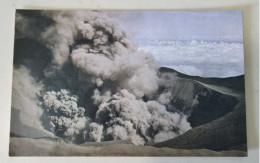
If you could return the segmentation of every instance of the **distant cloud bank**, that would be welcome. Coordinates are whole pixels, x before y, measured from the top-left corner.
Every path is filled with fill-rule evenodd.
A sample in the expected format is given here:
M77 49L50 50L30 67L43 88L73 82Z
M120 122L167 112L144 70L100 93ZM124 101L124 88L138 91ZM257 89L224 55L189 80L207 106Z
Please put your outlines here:
M151 53L159 63L162 66L169 67L186 74L195 76L212 77L223 77L236 76L244 74L244 64L243 43L210 42L200 41L194 41L196 40L186 42L182 41L163 41L153 40L154 41L145 40L147 41L141 40L139 50Z

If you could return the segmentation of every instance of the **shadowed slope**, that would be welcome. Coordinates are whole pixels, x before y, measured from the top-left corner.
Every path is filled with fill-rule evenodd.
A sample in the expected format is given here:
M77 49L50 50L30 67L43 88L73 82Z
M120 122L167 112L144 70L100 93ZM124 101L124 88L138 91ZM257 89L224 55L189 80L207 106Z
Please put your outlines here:
M247 150L246 143L246 123L245 104L242 100L238 105L236 105L233 111L218 119L206 124L192 129L180 136L163 142L153 144L153 146L158 147L165 147L181 149L204 149L204 148L218 151L223 150L231 150L233 149L245 151Z

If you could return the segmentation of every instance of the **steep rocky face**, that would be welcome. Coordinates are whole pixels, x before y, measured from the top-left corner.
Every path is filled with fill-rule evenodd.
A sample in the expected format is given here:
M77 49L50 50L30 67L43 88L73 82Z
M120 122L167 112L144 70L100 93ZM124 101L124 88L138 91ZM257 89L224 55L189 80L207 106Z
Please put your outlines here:
M246 151L247 149L246 142L247 144L246 133L246 120L245 105L245 101L240 101L233 109L233 111L220 118L217 119L211 122L192 129L180 136L166 141L154 144L153 146L158 147L167 147L179 149L204 149L204 148L218 151L223 150L232 150L236 149L237 150Z
M218 151L223 150L234 150L247 151L246 126L245 97L244 99L244 77L242 76L220 79L195 77L189 76L167 68L161 68L160 70L162 79L163 78L169 79L167 83L163 87L162 91L170 91L173 96L170 103L166 108L170 111L174 111L179 110L179 111L189 115L188 120L193 128L182 135L172 139L163 142L152 144L156 147L166 147L178 149L209 149Z
M188 120L193 128L205 124L225 115L229 112L233 110L234 107L238 102L237 98L229 95L223 94L211 89L200 83L194 80L179 77L178 74L170 72L163 72L160 77L167 81L163 83L160 90L164 93L168 92L172 95L169 103L167 106L167 110L170 111L175 112L175 111L183 113L189 116Z
M202 94L198 94L197 96L198 104L192 107L191 109L191 113L188 119L188 120L191 124L192 127L196 127L207 123L218 118L223 116L233 110L233 107L237 104L237 100L234 97L222 94L215 91L210 91L206 96Z

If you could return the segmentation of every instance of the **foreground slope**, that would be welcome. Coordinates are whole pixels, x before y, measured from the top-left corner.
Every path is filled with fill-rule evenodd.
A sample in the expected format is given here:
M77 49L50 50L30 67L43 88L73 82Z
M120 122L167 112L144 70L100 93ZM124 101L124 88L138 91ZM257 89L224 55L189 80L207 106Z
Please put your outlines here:
M166 148L157 148L149 146L137 146L130 144L118 144L103 146L78 146L78 145L62 143L50 141L43 139L14 138L11 138L10 145L10 150L9 155L12 156L246 156L245 152L235 150L229 151L224 151L218 152L210 150L205 149L195 150L186 150Z
M217 151L222 150L236 150L247 151L246 141L247 143L246 136L246 122L245 105L244 101L242 101L236 105L233 111L218 119L211 122L192 129L180 136L166 141L154 144L153 146L158 147L166 147L178 149L204 149L204 148L213 150Z

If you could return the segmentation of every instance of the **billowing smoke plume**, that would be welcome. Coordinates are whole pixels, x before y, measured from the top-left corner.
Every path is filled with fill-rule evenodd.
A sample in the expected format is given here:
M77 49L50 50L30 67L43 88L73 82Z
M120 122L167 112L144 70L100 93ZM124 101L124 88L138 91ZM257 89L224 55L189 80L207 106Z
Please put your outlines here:
M71 138L73 141L74 135L79 134L80 130L84 130L87 120L84 116L85 109L82 107L78 107L77 103L78 101L78 97L76 96L70 96L70 93L66 90L60 90L62 91L55 92L53 91L44 93L42 97L42 101L40 104L41 106L44 110L43 120L46 128L51 131L55 133L55 135L64 136Z
M111 97L107 102L104 102L100 105L96 115L96 121L105 125L104 134L104 140L112 140L116 139L123 140L130 140L136 144L143 144L147 141L163 141L181 134L185 132L189 128L189 124L185 120L185 118L176 113L170 113L166 110L165 106L161 104L156 101L152 101L144 102L143 100L139 100L133 95L124 89L119 92Z
M37 16L21 11L16 14L16 26L21 25L21 27L16 29L25 36L37 42L46 49L45 60L40 60L44 73L40 72L31 73L32 77L43 84L41 88L41 94L39 98L42 101L40 106L44 112L41 118L45 128L59 136L69 139L77 143L87 141L126 140L130 140L135 144L143 144L147 142L157 142L169 139L182 134L191 128L186 120L186 116L180 113L167 111L166 106L170 101L172 94L168 92L160 94L159 88L161 81L156 63L152 56L143 52L137 50L137 47L115 19L107 17L105 12L94 12L50 11L40 12L34 11ZM27 56L26 61L20 63L33 71L37 71L33 66L37 65L34 59ZM27 64L30 59L34 61Z

